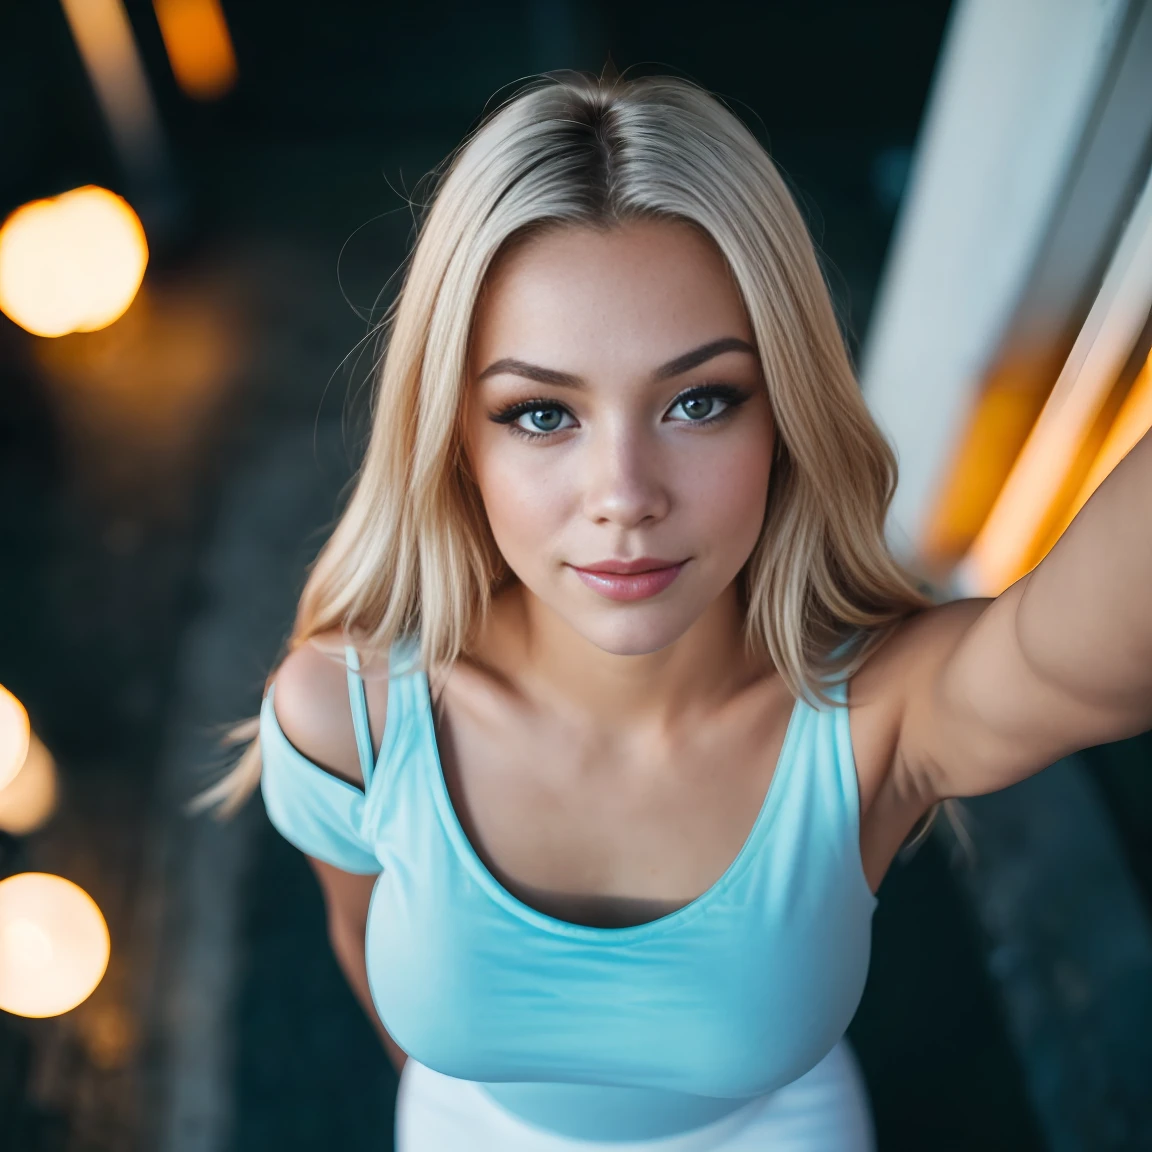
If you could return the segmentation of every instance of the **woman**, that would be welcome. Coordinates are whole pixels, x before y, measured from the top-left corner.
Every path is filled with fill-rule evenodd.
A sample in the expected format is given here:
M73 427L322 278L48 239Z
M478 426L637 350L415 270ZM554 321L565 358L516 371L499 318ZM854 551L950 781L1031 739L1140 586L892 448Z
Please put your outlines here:
M867 1103L844 1035L866 980L874 894L898 848L944 798L996 791L1075 749L1140 732L1152 718L1152 530L1152 446L1147 437L1099 490L1047 560L999 597L931 607L888 553L882 532L896 465L862 402L803 221L766 152L720 102L680 79L609 80L567 75L540 80L485 120L444 171L389 319L370 445L348 506L309 576L290 645L263 703L259 740L215 795L233 807L260 779L272 822L309 856L325 894L335 955L402 1072L396 1124L399 1149L865 1149L873 1146Z

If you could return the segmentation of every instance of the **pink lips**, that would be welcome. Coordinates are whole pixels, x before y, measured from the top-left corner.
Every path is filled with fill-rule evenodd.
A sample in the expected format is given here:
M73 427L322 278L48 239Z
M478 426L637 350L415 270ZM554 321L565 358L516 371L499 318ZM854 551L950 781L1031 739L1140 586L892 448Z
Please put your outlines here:
M636 601L654 596L671 585L684 565L685 561L673 563L657 559L644 557L629 561L603 561L587 567L571 566L585 585L607 598L618 601Z

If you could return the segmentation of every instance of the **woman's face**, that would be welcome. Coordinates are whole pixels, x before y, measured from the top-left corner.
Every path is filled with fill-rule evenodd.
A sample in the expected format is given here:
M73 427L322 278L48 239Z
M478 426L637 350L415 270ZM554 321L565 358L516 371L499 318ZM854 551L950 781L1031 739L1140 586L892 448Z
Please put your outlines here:
M646 220L604 231L575 227L547 231L510 250L491 270L474 321L465 416L465 448L499 550L530 596L599 648L622 656L654 652L677 640L722 596L736 596L733 583L758 539L765 513L775 428L746 310L723 258L710 240L685 223Z

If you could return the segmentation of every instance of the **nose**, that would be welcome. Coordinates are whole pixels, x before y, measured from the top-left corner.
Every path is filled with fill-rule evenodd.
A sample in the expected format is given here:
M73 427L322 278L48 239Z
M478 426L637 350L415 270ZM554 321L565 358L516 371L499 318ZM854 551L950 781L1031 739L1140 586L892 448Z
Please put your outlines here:
M628 528L655 523L667 515L671 504L670 491L665 482L658 447L636 430L618 426L593 439L586 462L584 507L585 515L594 522Z

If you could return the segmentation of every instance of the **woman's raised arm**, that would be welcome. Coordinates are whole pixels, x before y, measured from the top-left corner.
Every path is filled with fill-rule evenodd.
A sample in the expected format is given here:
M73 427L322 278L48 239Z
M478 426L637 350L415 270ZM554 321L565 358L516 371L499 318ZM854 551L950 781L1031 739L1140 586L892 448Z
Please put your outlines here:
M993 601L966 601L935 610L940 622L924 624L925 642L910 663L898 756L911 772L922 776L935 797L975 795L999 790L1080 749L1129 737L1152 727L1152 432L1147 433L1098 488L1042 562Z

